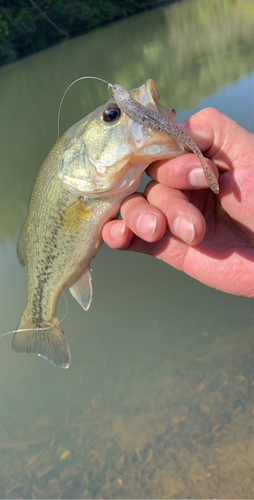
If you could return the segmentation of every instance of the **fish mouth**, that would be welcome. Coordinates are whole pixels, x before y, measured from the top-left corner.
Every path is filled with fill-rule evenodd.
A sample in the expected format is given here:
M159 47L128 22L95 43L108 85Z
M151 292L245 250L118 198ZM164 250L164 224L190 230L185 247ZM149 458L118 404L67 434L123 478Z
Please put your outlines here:
M184 146L180 143L168 135L166 135L161 132L155 131L147 127L142 126L128 117L132 137L139 154L142 155L144 161L148 163L157 159L169 158L179 154L179 152L184 150ZM148 109L168 118L168 119L176 121L175 117L165 108L158 102L160 97L157 91L155 83L152 79L149 79L140 87L131 91L130 93L133 98Z
M160 97L157 91L155 83L152 79L148 79L145 84L144 84L140 87L136 89L133 89L130 93L133 98L134 98L144 106L148 109L152 110L158 113L157 103L158 103Z
M126 115L125 118L129 123L129 127L134 145L133 153L128 156L128 162L114 173L115 182L108 192L112 194L112 192L117 193L127 188L136 183L138 179L142 180L143 173L149 164L156 160L172 158L182 153L184 149L184 145L168 135L162 133L142 126ZM159 103L159 95L156 89L155 83L152 79L148 79L141 87L129 91L132 97L146 108L168 118L172 121L176 122L174 115L161 105Z

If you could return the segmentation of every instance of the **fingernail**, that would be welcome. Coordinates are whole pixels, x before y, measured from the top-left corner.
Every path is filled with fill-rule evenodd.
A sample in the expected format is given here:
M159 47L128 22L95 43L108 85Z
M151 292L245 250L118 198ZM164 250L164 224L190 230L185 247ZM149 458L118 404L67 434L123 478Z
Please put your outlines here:
M120 239L123 235L125 230L125 223L122 221L117 221L116 223L115 221L111 228L111 236L116 239Z
M204 187L207 185L204 173L202 168L196 168L190 172L188 176L189 183L194 187Z
M146 236L150 237L154 234L157 224L157 216L144 212L142 212L138 217L136 221L136 226L139 232Z
M173 224L173 227L175 235L188 244L191 244L194 238L195 234L194 225L192 219L188 218L184 216L180 216L175 219L175 220Z

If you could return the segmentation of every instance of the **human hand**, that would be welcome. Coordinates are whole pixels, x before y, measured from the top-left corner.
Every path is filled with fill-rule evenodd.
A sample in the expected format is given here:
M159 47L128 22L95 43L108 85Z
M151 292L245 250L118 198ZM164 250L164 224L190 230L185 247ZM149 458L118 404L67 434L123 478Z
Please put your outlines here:
M117 220L106 223L103 229L103 239L112 248L125 249L150 254L212 287L233 294L254 298L254 261L253 240L254 218L254 136L232 119L212 108L207 108L190 117L181 125L185 132L192 137L208 159L208 164L219 178L220 194L216 196L208 187L198 159L192 154L187 154L168 161L164 160L155 162L148 167L147 173L153 180L147 185L144 195L136 193L124 200L121 207L122 220Z

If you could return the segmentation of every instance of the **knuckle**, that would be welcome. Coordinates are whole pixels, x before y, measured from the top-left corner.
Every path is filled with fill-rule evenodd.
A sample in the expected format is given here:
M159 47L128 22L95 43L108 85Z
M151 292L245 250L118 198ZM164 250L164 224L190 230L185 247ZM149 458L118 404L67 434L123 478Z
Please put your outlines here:
M161 185L156 181L153 181L149 182L145 188L144 195L147 200L149 196L151 192L151 191L155 191L156 193L156 188L157 188Z
M128 222L134 218L136 214L140 209L140 205L143 205L145 201L143 195L135 193L122 202L120 211L123 218L124 219Z
M207 107L200 111L200 113L204 114L208 120L209 120L213 122L219 120L221 120L223 114L218 110L212 107Z

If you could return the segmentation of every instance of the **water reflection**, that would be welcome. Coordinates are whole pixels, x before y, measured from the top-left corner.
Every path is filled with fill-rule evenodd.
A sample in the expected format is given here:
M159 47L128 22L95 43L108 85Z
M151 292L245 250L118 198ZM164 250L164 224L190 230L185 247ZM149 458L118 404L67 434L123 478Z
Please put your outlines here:
M94 294L92 307L86 314L66 291L69 309L64 325L72 354L72 365L68 371L58 370L34 356L12 356L9 336L1 338L0 397L0 498L179 498L252 497L251 475L253 438L251 432L252 388L252 302L215 291L147 256L114 252L105 246L95 259L93 276ZM248 75L251 65L251 20L247 1L224 2L197 0L176 4L128 19L1 69L0 73L2 180L0 187L1 220L0 224L1 254L1 333L14 329L24 306L27 286L27 271L19 266L13 244L26 213L30 191L39 166L56 138L56 115L61 95L71 80L90 73L133 88L149 78L154 78L165 106L178 108L180 120L195 110L212 104L251 129L253 119L251 109L253 76ZM66 97L61 118L62 132L109 96L106 86L97 82L79 82ZM61 300L59 318L65 314L65 303Z

